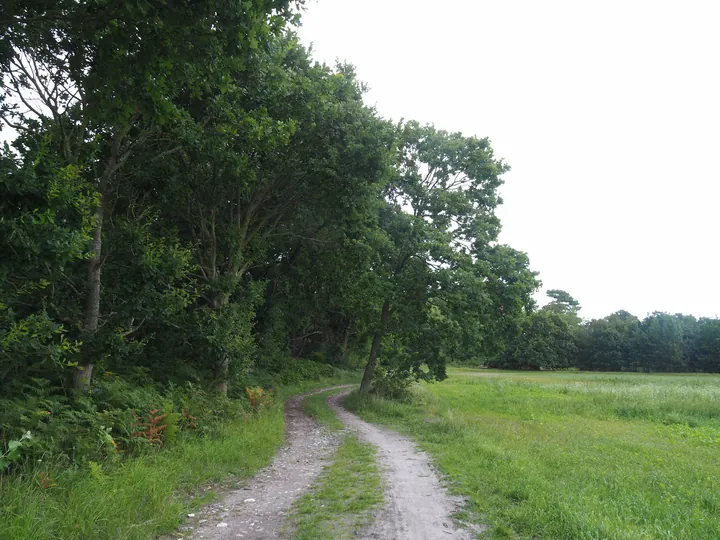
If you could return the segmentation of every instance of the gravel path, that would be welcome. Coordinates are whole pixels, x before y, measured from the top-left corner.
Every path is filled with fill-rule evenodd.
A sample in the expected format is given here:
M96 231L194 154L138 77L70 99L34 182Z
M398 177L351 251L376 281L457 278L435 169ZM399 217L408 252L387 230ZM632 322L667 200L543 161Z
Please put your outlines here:
M443 487L426 454L418 450L411 440L389 429L368 423L341 407L340 400L349 392L344 392L330 398L328 402L345 425L356 431L362 440L377 447L378 459L384 476L386 505L378 514L374 525L362 536L366 539L397 540L427 540L450 539L469 540L478 537L473 532L458 527L450 516L462 506L464 500L449 495Z
M351 385L316 390L311 393L291 398L286 405L287 445L278 452L271 465L262 470L241 489L230 492L222 501L206 506L180 530L190 533L188 538L222 540L231 539L258 540L277 540L289 537L287 517L297 499L306 492L332 458L339 439L302 411L302 399L308 395ZM350 390L330 397L328 402L346 426L357 432L360 439L375 446L384 481L386 503L376 516L375 523L359 537L365 540L427 540L450 539L469 540L477 537L472 532L458 527L450 516L462 506L462 499L450 496L443 487L426 454L418 450L411 440L389 429L367 423L340 406L340 401Z
M305 396L333 389L325 388L311 393L289 399L285 407L287 445L279 451L271 465L262 470L242 489L229 493L221 502L208 505L195 517L192 532L189 537L193 539L221 539L268 540L284 538L283 529L286 524L286 517L294 502L306 491L328 463L339 440L302 411L302 401Z

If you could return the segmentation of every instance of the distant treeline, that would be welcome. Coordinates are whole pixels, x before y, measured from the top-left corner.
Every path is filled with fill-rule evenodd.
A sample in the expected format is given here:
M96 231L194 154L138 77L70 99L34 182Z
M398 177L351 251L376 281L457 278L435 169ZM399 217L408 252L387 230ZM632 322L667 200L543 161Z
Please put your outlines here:
M548 293L554 300L542 309L525 315L518 333L502 354L487 363L492 366L513 369L557 369L575 367L584 370L608 371L685 372L720 372L720 319L698 318L689 315L654 312L642 320L626 311L619 311L601 319L581 321L577 314L579 303L564 291L553 290Z

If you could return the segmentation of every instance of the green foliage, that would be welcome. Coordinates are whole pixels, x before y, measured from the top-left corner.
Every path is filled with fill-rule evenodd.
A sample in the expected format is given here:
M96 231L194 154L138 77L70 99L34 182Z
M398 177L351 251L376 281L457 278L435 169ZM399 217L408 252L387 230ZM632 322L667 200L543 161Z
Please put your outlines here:
M401 401L407 401L410 397L411 386L415 382L415 378L405 369L394 367L394 362L388 362L391 367L386 367L381 365L376 368L373 381L372 394L385 398Z
M304 382L300 385L284 387L275 404L260 414L229 414L228 409L236 400L219 399L215 393L206 393L197 389L172 387L165 398L206 413L205 419L197 418L198 430L188 427L185 414L180 422L180 431L174 445L167 442L160 448L147 448L133 459L90 460L78 467L68 467L66 462L49 453L31 460L15 474L0 474L0 498L2 505L0 516L0 539L29 538L112 539L121 534L126 538L139 540L161 536L176 530L185 514L196 510L204 501L197 493L207 493L201 486L233 487L237 481L250 477L267 464L285 440L283 404L286 397L326 386L357 382L357 374L342 373L338 378ZM55 486L44 490L38 483L39 473L51 478ZM137 392L132 402L144 401L142 392ZM212 429L201 429L205 421L214 421ZM121 398L113 391L108 397ZM116 388L123 384L115 381Z
M23 160L18 159L6 145L0 154L0 383L8 390L27 377L43 374L55 378L72 365L81 342L72 333L72 313L77 309L76 300L72 298L74 283L69 267L84 259L91 225L90 214L94 200L79 175L76 167L70 165L60 168L50 156L49 143L43 141L39 148L26 149L28 156ZM15 149L23 149L24 141L18 140Z
M31 440L32 436L31 432L27 431L17 440L10 440L6 451L0 455L0 473L14 462L21 460L21 451L26 442Z
M540 310L521 317L519 334L508 344L507 348L500 357L490 362L492 366L513 369L559 369L572 367L576 356L576 347L573 334L566 318L561 315L548 310Z
M517 316L518 301L526 307L531 306L530 295L537 284L526 267L527 257L504 246L495 246L500 224L494 212L500 201L496 190L502 184L501 175L509 168L500 160L496 159L488 140L447 132L412 121L397 127L397 154L393 173L385 189L385 200L379 211L378 223L387 240L378 248L378 262L372 271L382 279L377 286L379 322L373 325L373 342L361 392L367 393L375 365L384 365L401 380L408 375L418 379L443 380L447 359L467 347L467 354L473 356L497 346L507 328L504 323ZM503 280L517 285L507 296L509 301L508 317L499 324L494 322L504 307ZM390 340L381 341L385 332L391 336Z
M720 373L720 320L703 318L698 321L695 338L691 346L691 361L690 365L693 370L703 371L715 373Z
M113 375L99 378L91 395L71 398L55 393L46 381L38 379L27 385L22 399L0 400L0 426L3 432L2 445L28 431L33 432L33 438L25 444L24 459L29 462L38 459L50 459L55 462L68 464L92 461L114 460L154 450L153 445L173 444L181 436L191 437L213 433L221 423L241 417L246 409L242 402L229 400L204 391L189 383L183 388L171 385L167 391L161 392L151 386L141 386ZM192 426L180 420L184 415L192 415ZM152 437L142 436L152 426Z
M286 385L295 384L303 380L318 380L324 377L332 377L338 371L330 365L303 359L290 359L284 363L281 370L275 376L280 383Z
M717 319L699 319L679 314L672 315L659 312L653 313L641 321L623 310L604 318L586 322L576 336L579 352L577 364L581 369L606 371L684 372L688 371L717 372L720 359L720 349L718 342L720 324Z
M565 291L551 290L547 293L553 300L538 312L521 315L515 336L511 327L504 340L504 351L485 362L490 366L511 369L553 369L575 367L585 370L608 371L682 372L691 371L717 372L720 359L718 340L720 326L717 319L696 319L691 316L658 312L651 313L642 321L626 311L621 310L604 318L582 322L578 316L579 303ZM468 362L460 356L459 363Z
M578 313L581 308L579 302L573 298L570 294L565 291L556 289L551 289L545 293L551 298L551 302L542 307L543 309L563 316L567 318L570 325L575 326L581 322Z

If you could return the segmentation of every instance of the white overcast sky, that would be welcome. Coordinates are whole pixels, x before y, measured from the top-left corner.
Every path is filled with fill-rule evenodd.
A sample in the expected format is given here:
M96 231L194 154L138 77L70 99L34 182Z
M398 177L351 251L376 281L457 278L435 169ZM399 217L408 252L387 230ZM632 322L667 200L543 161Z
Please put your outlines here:
M601 317L623 308L641 317L655 310L710 316L720 315L720 212L720 1L648 1L376 0L308 0L300 35L305 44L312 43L315 59L329 63L339 59L355 64L360 78L371 86L367 99L384 117L433 123L439 128L492 139L496 153L512 166L501 192L505 202L498 212L503 222L502 242L529 253L532 268L539 272L545 288L563 288L582 302L584 318Z

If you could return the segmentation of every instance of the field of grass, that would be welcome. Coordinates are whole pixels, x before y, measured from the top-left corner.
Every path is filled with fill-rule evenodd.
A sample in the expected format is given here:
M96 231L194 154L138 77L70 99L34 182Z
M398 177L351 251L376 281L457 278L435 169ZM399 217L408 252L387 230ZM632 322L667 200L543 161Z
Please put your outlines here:
M383 493L380 474L376 462L376 453L374 447L358 440L356 436L350 433L345 433L331 464L313 486L311 490L297 502L293 516L294 536L295 540L325 540L331 538L336 540L357 538L357 532L370 523L373 510L383 503ZM326 403L327 398L343 390L336 390L310 396L304 400L304 410L334 431L342 429L343 425Z
M720 538L720 376L524 372L454 369L445 383L419 386L411 403L404 404L375 399L362 403L359 412L366 420L387 424L414 437L434 458L441 471L447 475L453 490L469 498L469 510L478 522L488 525L487 537L506 538L558 538L687 539ZM347 405L357 407L358 401L351 396Z
M118 539L129 540L148 539L175 530L187 513L212 500L220 482L230 485L249 477L271 460L285 436L282 402L290 395L320 387L356 382L358 377L353 373L340 378L312 381L282 389L273 407L266 411L225 425L211 438L182 441L170 448L118 464L94 465L75 470L57 470L49 463L39 463L36 470L24 475L0 476L0 540L88 539ZM54 485L42 487L36 475L40 471L49 473Z

